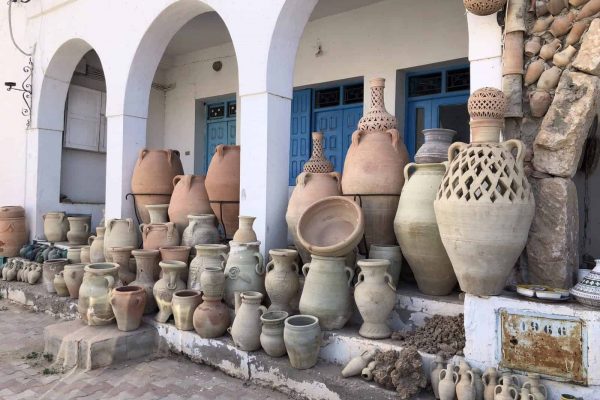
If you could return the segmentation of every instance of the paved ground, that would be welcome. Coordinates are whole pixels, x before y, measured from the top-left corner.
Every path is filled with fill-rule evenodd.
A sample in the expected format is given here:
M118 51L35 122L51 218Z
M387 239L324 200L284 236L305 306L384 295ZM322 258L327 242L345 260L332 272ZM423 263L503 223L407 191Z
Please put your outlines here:
M209 399L214 400L239 399L286 399L287 397L277 392L245 383L206 366L195 364L182 357L150 358L87 372L75 370L61 372L56 370L43 354L43 328L47 325L58 322L54 317L41 313L36 313L24 307L15 305L6 300L0 300L0 400L34 399L38 400L53 399L135 399L139 400L158 399L172 400L181 399Z

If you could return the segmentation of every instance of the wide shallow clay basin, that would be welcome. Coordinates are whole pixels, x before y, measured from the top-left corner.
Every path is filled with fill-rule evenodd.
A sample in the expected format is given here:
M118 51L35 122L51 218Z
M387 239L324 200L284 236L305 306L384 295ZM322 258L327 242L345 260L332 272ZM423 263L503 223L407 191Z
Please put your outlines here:
M300 217L297 226L297 235L301 244L312 254L322 256L344 256L353 251L363 237L364 229L364 221L362 211L356 202L345 197L339 196L331 196L315 202L308 207Z

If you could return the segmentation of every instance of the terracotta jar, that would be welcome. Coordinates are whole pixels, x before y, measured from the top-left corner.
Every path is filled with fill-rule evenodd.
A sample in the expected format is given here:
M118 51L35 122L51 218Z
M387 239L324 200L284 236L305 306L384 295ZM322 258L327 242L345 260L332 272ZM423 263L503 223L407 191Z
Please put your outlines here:
M595 261L595 267L579 282L569 291L578 302L587 306L596 308L600 307L600 258Z
M316 365L322 340L322 334L318 318L311 315L296 315L287 318L285 321L284 332L284 342L291 366L297 369L306 369L311 368Z
M253 291L265 294L264 278L265 270L263 257L259 250L260 243L237 243L232 241L230 244L230 252L226 264L224 272L226 278L225 282L224 297L226 303L229 307L233 308L235 304L234 293L239 292Z
M555 18L549 29L549 31L555 38L559 38L563 36L568 33L572 26L573 22L575 18L575 14L571 12L564 15L558 16Z
M120 247L131 246L138 249L138 235L131 217L126 219L109 219L106 223L106 228L104 238L104 256L107 261L112 261L109 249L113 247Z
M525 381L522 386L524 388L529 390L531 394L532 398L531 400L545 400L548 398L548 394L547 390L545 386L541 384L541 376L536 373L528 373Z
M538 80L537 87L538 90L544 90L548 91L553 90L558 86L559 81L562 74L562 70L556 66L554 66L548 69L543 72Z
M537 33L539 34L544 33L545 30L550 26L554 19L554 16L550 16L539 18L536 19L532 28L531 29L531 33Z
M70 262L65 258L63 259L58 259L48 260L44 262L42 267L43 273L43 283L45 288L48 293L56 293L53 283L54 278L56 274L63 270L65 265L66 265Z
M353 358L345 365L342 371L342 376L345 378L358 375L362 372L373 359L377 352L376 350L367 350L361 353L360 355Z
M392 276L387 273L390 264L388 260L378 259L370 259L366 260L359 260L358 265L361 270L358 275L357 281L354 292L354 298L358 309L363 319L363 323L359 331L361 336L373 339L380 339L390 337L392 332L386 322L389 315L393 309L396 301L396 288L393 284Z
M296 261L298 254L295 250L287 249L273 249L269 251L272 259L266 266L265 288L271 303L269 307L269 311L285 311L291 314L292 312L290 302L299 290L299 269Z
M146 302L144 310L144 314L150 314L158 311L158 307L153 294L153 288L156 280L159 274L159 250L133 250L131 254L135 257L137 270L136 273L136 278L130 285L143 287L146 293Z
M456 384L458 380L458 375L455 371L455 367L452 363L448 363L446 369L440 371L439 380L438 392L440 400L454 400L456 393Z
M571 61L577 51L578 50L574 47L570 45L563 50L557 53L553 57L553 64L559 67L565 68Z
M563 9L568 6L568 0L548 0L547 5L548 10L551 14L556 16L556 15L560 14Z
M576 21L573 25L565 40L565 44L568 46L577 44L585 31L587 30L589 23L588 21Z
M174 292L185 289L187 284L180 278L181 273L184 272L187 267L186 263L179 261L174 261L168 260L166 261L161 261L159 264L163 272L163 277L154 284L153 291L154 297L159 309L159 311L155 318L159 322L165 323L171 317L172 313L171 301Z
M435 358L432 364L432 367L430 375L430 381L432 389L434 393L434 398L439 399L440 398L438 389L439 389L440 376L440 372L444 369L444 361L442 356L438 354Z
M547 43L543 45L540 51L540 57L545 60L548 61L552 60L553 57L555 53L559 50L561 46L561 42L560 39L555 39L551 42Z
M286 354L286 350L283 337L284 323L289 314L284 311L269 311L261 315L260 319L262 323L262 328L260 336L260 344L264 351L271 357L280 357Z
M256 218L251 216L239 216L239 227L233 236L232 240L236 242L243 243L255 242L258 240L252 226Z
M179 234L174 223L168 222L169 223L149 224L140 224L140 232L142 233L143 247L144 249L157 250L161 247L168 246L174 246L179 245L180 241Z
M155 204L153 205L146 205L146 209L148 213L150 220L149 224L160 224L168 222L168 215L167 215L169 204Z
M88 244L90 247L90 262L94 263L103 262L106 260L105 256L104 243L104 239L106 228L99 225L96 229L96 236L91 235L88 239Z
M173 293L171 301L171 306L175 324L177 329L187 331L194 329L193 322L193 316L196 309L202 301L202 292L195 290L179 290Z
M448 160L448 149L452 142L453 138L457 132L449 129L434 128L436 129L426 129L422 131L424 138L424 142L415 155L415 162L420 164L425 163L440 163Z
M497 89L486 88L475 91L469 100L468 108L471 115L472 144L456 143L451 146L449 152L449 166L438 191L434 206L441 238L462 290L468 293L482 296L499 294L503 289L516 261L524 249L535 210L534 198L523 167L525 148L520 140L509 140L499 144L500 129L503 125L503 116L506 105L504 94Z
M205 181L206 177L201 175L178 175L173 180L174 189L170 200L168 212L170 221L175 223L181 236L188 223L188 215L193 215L212 214L213 212L209 200L205 185Z
M183 262L189 264L190 253L191 249L189 246L165 246L159 248L161 256L161 260L174 260ZM187 283L188 279L188 268L182 275L181 273L181 279Z
M118 265L113 263L93 263L84 267L85 274L79 292L78 311L83 322L90 326L105 325L113 323L115 317L109 300L110 294L116 283L118 278Z
M524 47L525 55L528 57L532 57L538 54L541 48L541 37L539 36L533 36L526 42L525 43Z
M150 223L150 218L146 206L156 204L168 204L173 191L173 187L172 183L175 176L183 174L183 168L180 159L179 152L175 150L154 150L144 149L140 151L139 156L133 171L131 186L132 192L136 195L135 202L138 214L143 223Z
M83 280L84 268L86 264L80 263L76 264L71 264L65 265L63 272L64 280L68 290L70 297L74 299L78 299L79 295L79 290Z
M445 173L447 163L429 164L417 164L411 163L405 167L405 183L394 222L396 236L405 257L412 270L420 291L429 295L448 295L456 285L457 281L452 265L442 242L440 235L433 205L436 195Z
M475 388L475 399L482 400L483 400L484 390L484 384L482 378L482 372L480 369L476 368L472 368L471 371L473 375L474 384Z
M484 384L484 391L483 400L494 400L495 389L497 385L498 375L496 368L491 367L487 368L482 376L482 380Z
M124 247L113 247L108 251L110 251L113 262L119 265L118 275L120 280L124 285L128 285L135 280L136 276L135 272L130 269L130 259L132 255L132 251L135 249L131 246L126 246Z
M146 294L144 288L137 286L122 286L112 290L110 298L110 303L117 322L117 328L122 331L132 331L138 329L141 323L146 301Z
M397 287L399 282L402 264L402 253L399 245L382 245L372 244L369 250L369 259L382 259L387 260L391 263L388 268L387 273L391 275L392 279L392 284Z
M28 241L28 237L25 216L25 212L23 208L19 206L5 206L0 208L0 243L3 243L0 247L0 257L13 257L18 255L20 250Z
M529 100L530 110L531 115L534 117L540 118L544 116L548 110L551 104L552 100L552 96L549 92L542 90L536 90L530 94Z
M538 60L531 62L527 68L524 79L524 84L528 86L533 84L537 82L542 73L545 71L546 67L544 60L538 58Z
M201 215L188 215L189 223L185 229L182 237L181 244L190 247L193 255L195 252L195 246L199 244L215 244L220 242L220 236L218 230L215 225L215 216L212 214L205 214Z
M200 281L203 293L210 297L215 297L222 298L224 294L225 278L224 269L220 266L207 266L202 269Z
M81 263L81 250L82 246L72 246L67 249L67 256L66 256L70 263Z
M385 110L383 91L385 86L385 80L381 78L371 80L371 108L359 122L357 130L352 136L352 142L347 152L344 164L344 171L342 179L342 190L345 195L375 195L379 194L383 196L365 196L359 199L359 203L363 210L365 221L365 234L367 249L372 243L383 244L395 244L395 238L393 228L393 219L396 212L397 203L404 181L402 170L408 161L408 153L397 129L396 119Z
M260 339L261 329L260 316L267 311L266 307L261 304L263 297L263 293L252 291L245 291L240 294L241 302L239 309L237 309L234 321L229 331L236 346L243 351L254 351L261 348Z
M90 235L91 223L91 216L71 216L67 218L70 226L67 236L68 242L71 244L79 245L88 244L88 239Z
M238 228L239 203L221 204L217 201L239 202L240 182L240 146L218 145L209 165L205 182L206 188L211 204L211 208L221 224L224 228L226 234L226 238L230 237Z
M80 257L80 262L84 264L88 264L91 263L90 254L90 248L91 246L87 245L89 246L81 246ZM103 252L102 250L102 254L103 256Z
M230 324L229 310L221 298L208 297L205 294L202 298L202 303L195 309L193 316L193 323L194 329L201 338L215 338L223 336Z
M190 262L188 280L188 288L202 291L201 276L203 269L207 267L217 267L223 270L225 269L225 263L227 259L227 254L228 248L226 245L218 244L195 245L196 255Z
M69 292L63 275L63 270L55 275L53 282L54 287L56 292L59 297L67 297L69 296Z
M590 0L590 1L586 3L577 15L576 18L577 21L590 17L600 12L600 0Z
M42 216L44 223L44 234L47 241L55 243L56 242L63 242L67 240L67 233L69 229L69 223L67 219L66 213L62 212L48 212Z
M495 395L493 400L516 400L518 397L518 392L516 387L512 385L508 379L505 379L502 385L497 385L494 390Z
M460 375L456 387L456 392L458 400L477 400L476 395L475 378L471 370L460 371Z
M303 265L302 272L306 277L299 305L301 314L313 315L319 319L320 326L325 330L341 329L351 316L352 308L349 286L355 273L345 265L344 257L324 257L313 255L311 263Z
M41 264L37 263L34 264L36 265L33 265L31 270L27 277L27 280L29 284L35 284L38 282L42 275L42 268Z

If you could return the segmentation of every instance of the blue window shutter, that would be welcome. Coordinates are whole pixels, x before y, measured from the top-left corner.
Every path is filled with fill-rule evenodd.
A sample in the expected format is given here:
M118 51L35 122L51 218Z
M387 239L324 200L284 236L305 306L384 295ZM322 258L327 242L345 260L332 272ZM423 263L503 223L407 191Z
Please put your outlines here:
M290 145L289 178L289 185L294 186L297 175L301 173L304 163L310 158L311 110L311 89L295 90L293 96L291 110Z

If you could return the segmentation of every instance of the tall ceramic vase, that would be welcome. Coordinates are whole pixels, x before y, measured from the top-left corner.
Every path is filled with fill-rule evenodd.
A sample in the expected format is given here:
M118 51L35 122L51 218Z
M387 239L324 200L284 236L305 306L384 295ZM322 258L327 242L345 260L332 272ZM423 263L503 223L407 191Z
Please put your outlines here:
M434 206L441 238L452 264L462 290L475 295L497 295L502 291L511 272L526 243L535 207L534 198L523 167L525 148L522 142L514 139L499 144L499 138L507 102L502 92L493 88L482 88L472 94L468 106L471 117L472 144L454 143L449 150L449 166L438 191Z
M131 252L135 258L137 271L135 280L128 285L142 287L146 293L146 301L144 310L144 314L149 314L158 311L158 307L153 292L153 288L156 280L159 274L159 250L135 250Z
M291 314L292 312L290 304L291 301L298 291L299 287L299 271L296 259L298 254L295 250L285 249L273 249L268 252L273 259L266 265L265 288L271 302L269 307L269 311L285 311Z
M319 132L312 132L312 156L304 165L303 172L298 175L296 179L296 184L289 200L286 216L286 220L288 227L288 231L303 262L306 263L310 262L310 253L302 245L298 239L296 230L297 222L304 211L311 204L326 197L341 195L341 175L337 172L333 172L333 164L326 159L323 153L323 133Z
M79 290L78 311L83 322L91 326L100 325L105 325L113 323L115 318L110 302L110 294L116 283L118 278L118 265L111 263L95 263L85 266L83 280Z
M363 210L365 222L365 234L367 249L372 244L395 244L396 239L394 234L393 219L397 209L398 200L404 181L402 170L408 161L408 154L400 134L397 129L396 119L385 110L384 99L385 79L379 78L370 81L371 87L371 109L360 119L357 130L352 134L352 142L348 150L344 164L344 173L342 179L342 190L345 195L364 195L358 201Z
M404 169L405 183L400 199L394 225L396 236L405 257L413 272L420 291L429 295L448 295L456 285L457 279L441 239L433 205L439 186L446 171L447 163L436 163L418 164L410 163Z
M182 280L180 276L187 268L187 264L180 261L170 260L160 261L159 264L163 272L163 276L160 280L156 282L153 288L153 294L159 309L159 313L155 317L156 320L163 323L167 321L172 314L172 305L171 303L173 295L176 291L186 289L186 283Z
M227 305L232 308L236 305L234 296L235 292L255 291L265 295L265 286L264 279L265 269L263 257L259 250L260 243L242 243L230 242L230 251L224 272L226 276L224 294L224 299Z
M214 214L215 214L224 228L227 238L231 237L238 228L239 204L240 178L240 146L234 146L218 145L208 168L205 184ZM217 203L220 201L230 202L228 203Z
M201 175L177 175L173 180L173 185L174 189L170 201L168 210L169 220L177 225L180 236L182 235L184 230L188 224L188 215L212 214L213 212L210 206L208 195L205 185L205 181L206 177Z
M242 350L247 351L254 351L260 349L261 345L260 343L261 325L260 316L267 311L266 307L261 305L263 294L258 292L250 291L241 292L241 305L237 311L230 332L236 346Z

